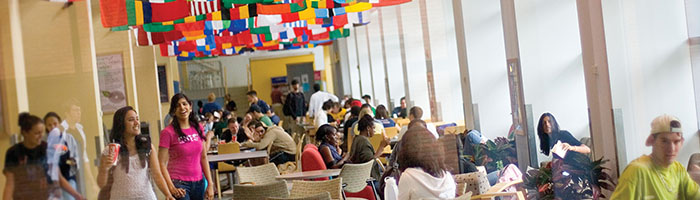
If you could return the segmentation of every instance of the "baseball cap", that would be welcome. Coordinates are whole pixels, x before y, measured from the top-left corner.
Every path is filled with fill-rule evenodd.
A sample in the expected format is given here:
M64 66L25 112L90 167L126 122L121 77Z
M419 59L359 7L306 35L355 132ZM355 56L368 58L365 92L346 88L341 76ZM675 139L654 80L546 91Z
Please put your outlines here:
M213 112L214 117L217 118L221 118L220 114L218 113L220 112Z
M679 119L673 116L665 114L662 115L657 117L652 121L651 126L651 130L650 134L652 135L660 133L675 132L682 133L682 129L681 124Z

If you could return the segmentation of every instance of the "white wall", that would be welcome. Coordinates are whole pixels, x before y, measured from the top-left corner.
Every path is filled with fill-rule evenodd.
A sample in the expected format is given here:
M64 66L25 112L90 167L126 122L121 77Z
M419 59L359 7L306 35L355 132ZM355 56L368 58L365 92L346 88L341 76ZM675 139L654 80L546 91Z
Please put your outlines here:
M386 78L383 54L382 55L383 50L381 38L381 34L379 24L379 18L378 13L375 8L370 15L370 19L371 23L365 26L369 34L369 41L370 39L369 48L371 55L371 61L372 73L371 75L373 80L373 94L370 94L374 103L375 107L379 105L385 105L385 107L388 107L387 101L386 88L385 78Z
M427 6L428 17L430 25L431 51L433 62L434 79L436 100L439 104L439 108L443 122L455 122L464 120L462 92L460 78L460 71L458 62L455 29L451 0L432 1L428 0Z
M590 137L586 95L581 52L576 4L576 0L517 0L515 4L522 69L524 91L526 104L532 104L535 128L540 115L545 112L551 112L557 120L561 129L570 131L578 139L585 137ZM543 155L538 153L540 161L547 158Z
M681 150L677 160L686 165L690 154L700 151L698 144L698 131L695 101L688 43L688 31L686 21L684 1L665 1L638 0L634 1L603 1L603 11L606 35L613 101L613 107L622 109L624 122L624 132L627 161L620 161L622 167L635 158L651 152L651 148L642 146L650 130L650 123L655 116L665 113L677 116L682 122L685 140L685 145Z
M430 110L428 94L426 70L422 28L420 21L419 0L414 0L414 1L401 5L403 28L404 38L404 43L406 51L408 83L410 98L414 106L420 106L424 112L423 119L430 119Z
M389 84L386 88L389 88L394 106L400 106L400 98L405 96L402 64L398 25L398 20L395 6L380 8L383 16L383 32L385 39L385 46L387 65Z
M467 51L473 103L478 104L480 124L481 132L490 138L503 137L507 137L508 131L512 122L506 63L504 40L503 39L503 30L500 6L500 2L491 0L468 0L463 3L463 10L466 35Z

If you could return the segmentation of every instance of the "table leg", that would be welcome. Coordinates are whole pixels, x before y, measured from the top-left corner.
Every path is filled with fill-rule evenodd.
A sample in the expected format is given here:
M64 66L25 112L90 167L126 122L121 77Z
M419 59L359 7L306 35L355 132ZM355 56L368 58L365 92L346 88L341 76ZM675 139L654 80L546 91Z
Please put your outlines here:
M221 200L222 198L222 193L221 189L219 176L218 173L218 169L216 169L215 168L214 173L215 178L214 178L218 194L218 199Z

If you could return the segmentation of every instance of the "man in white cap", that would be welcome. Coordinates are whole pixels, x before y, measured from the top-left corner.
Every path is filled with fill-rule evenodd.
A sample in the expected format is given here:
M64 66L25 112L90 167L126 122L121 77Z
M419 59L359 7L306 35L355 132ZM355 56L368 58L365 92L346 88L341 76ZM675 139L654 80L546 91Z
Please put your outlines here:
M652 146L652 153L649 155L644 155L631 162L626 168L620 177L616 189L610 199L676 199L680 200L687 199L700 199L700 190L698 184L692 180L682 165L675 159L684 141L680 121L675 117L668 115L661 115L653 120L651 124L651 132L646 141L646 146Z

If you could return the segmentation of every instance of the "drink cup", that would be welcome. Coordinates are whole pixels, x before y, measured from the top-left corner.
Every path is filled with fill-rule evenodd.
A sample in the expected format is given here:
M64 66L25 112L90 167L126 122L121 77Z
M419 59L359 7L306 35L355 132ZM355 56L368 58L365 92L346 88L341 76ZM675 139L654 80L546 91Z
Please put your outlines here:
M233 135L235 136L232 136L232 142L233 142L237 141L237 136Z
M120 148L120 144L116 143L111 143L108 145L110 153L111 152L114 153L113 161L113 165L116 165L117 163Z

